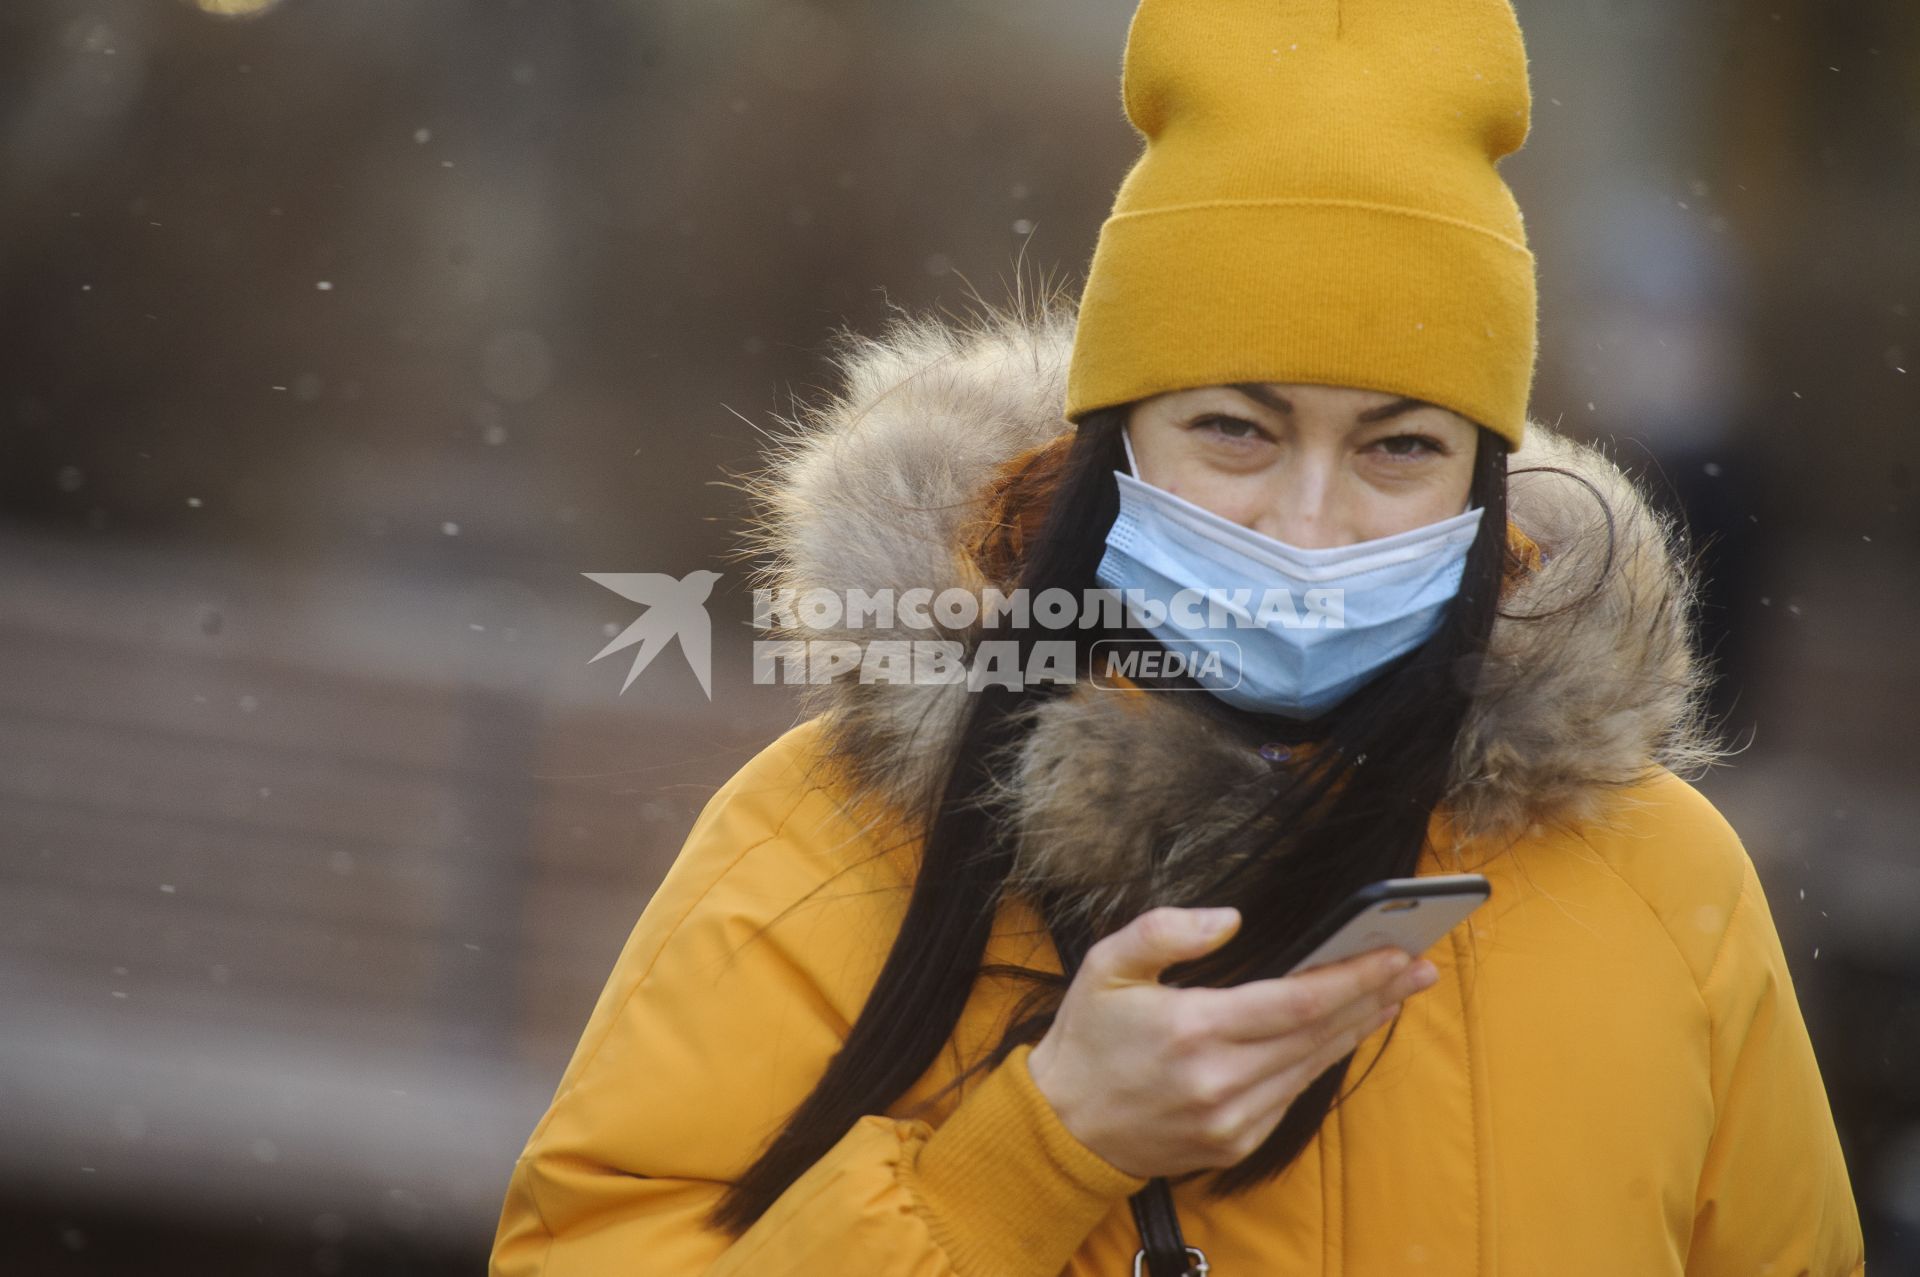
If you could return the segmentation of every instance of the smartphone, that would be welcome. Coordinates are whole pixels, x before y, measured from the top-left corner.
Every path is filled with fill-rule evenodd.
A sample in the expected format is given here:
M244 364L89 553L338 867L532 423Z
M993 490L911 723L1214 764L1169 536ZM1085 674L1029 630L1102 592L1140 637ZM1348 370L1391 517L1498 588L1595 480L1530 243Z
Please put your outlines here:
M1380 880L1359 889L1300 940L1281 969L1288 975L1338 961L1387 945L1398 947L1418 958L1490 897L1491 885L1485 876L1470 873Z

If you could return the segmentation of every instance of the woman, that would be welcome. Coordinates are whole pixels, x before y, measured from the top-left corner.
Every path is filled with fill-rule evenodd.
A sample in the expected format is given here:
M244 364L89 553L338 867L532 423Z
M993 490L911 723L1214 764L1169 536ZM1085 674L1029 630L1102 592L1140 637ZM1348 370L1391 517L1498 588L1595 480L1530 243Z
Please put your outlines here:
M1403 1274L1843 1274L1864 1272L1860 1226L1820 1078L1764 895L1738 836L1679 772L1708 761L1686 575L1669 530L1607 458L1525 419L1534 350L1533 263L1495 163L1526 135L1525 55L1505 0L1425 6L1416 30L1395 5L1146 0L1130 31L1123 96L1148 145L1121 190L1076 309L1048 304L963 324L911 319L841 350L844 392L805 421L758 488L786 636L908 656L915 679L825 663L804 717L715 794L621 955L555 1096L515 1168L492 1252L494 1277L624 1274ZM1412 967L1388 949L1285 975L1284 951L1350 892L1382 877L1483 873L1492 898ZM1311 619L1196 620L1167 606L1182 590L1247 591L1311 579L1346 593ZM989 590L1095 601L1069 625L924 602ZM1137 654L1212 651L1223 663L1167 672ZM941 677L940 641L970 658L961 678ZM797 606L855 596L900 608ZM1009 641L1010 664L975 659Z

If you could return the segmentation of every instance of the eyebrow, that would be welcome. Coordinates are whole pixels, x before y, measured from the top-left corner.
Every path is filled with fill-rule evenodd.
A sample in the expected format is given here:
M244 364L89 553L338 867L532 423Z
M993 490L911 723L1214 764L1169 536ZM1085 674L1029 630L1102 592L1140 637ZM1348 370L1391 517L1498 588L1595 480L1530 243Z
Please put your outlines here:
M1413 410L1432 406L1425 401L1407 397L1401 397L1390 402L1361 412L1355 420L1361 424L1368 424L1392 418ZM1257 383L1230 383L1230 388L1276 412L1290 415L1294 409L1291 401Z

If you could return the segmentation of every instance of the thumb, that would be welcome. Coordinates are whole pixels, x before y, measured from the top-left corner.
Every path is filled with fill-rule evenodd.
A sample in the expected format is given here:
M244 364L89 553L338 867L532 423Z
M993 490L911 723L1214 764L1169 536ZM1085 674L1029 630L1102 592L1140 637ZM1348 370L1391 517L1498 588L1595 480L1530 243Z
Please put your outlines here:
M1241 916L1235 908L1182 908L1163 906L1144 912L1120 930L1102 940L1089 951L1086 965L1095 966L1105 979L1116 982L1157 980L1164 969L1179 962L1198 958L1216 949L1235 933Z

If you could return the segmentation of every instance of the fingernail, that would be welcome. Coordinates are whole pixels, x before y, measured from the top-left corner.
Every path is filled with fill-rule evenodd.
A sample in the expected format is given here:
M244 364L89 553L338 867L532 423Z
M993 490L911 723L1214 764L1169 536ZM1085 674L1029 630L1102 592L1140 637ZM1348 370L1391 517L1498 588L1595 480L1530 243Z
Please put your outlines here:
M1407 968L1413 960L1412 955L1403 950L1395 950L1388 958L1390 973L1397 973Z
M1219 932L1231 924L1237 918L1237 911L1230 907L1201 909L1192 916L1199 933L1210 935Z
M1438 977L1437 967L1430 961L1423 959L1413 969L1413 978L1418 987L1423 988L1429 987L1437 981Z

